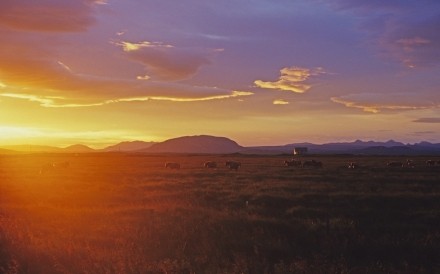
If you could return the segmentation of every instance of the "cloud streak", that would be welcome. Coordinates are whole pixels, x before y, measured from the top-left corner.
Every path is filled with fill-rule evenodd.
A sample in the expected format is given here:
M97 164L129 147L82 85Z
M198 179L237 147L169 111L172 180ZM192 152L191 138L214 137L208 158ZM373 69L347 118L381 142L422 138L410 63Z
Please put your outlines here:
M69 108L90 107L101 106L111 104L129 102L161 101L180 102L199 102L215 100L222 100L234 98L250 96L255 93L244 91L233 91L227 94L209 95L195 97L186 97L158 96L153 96L131 97L114 99L91 103L82 103L78 102L74 103L64 103L67 101L73 101L66 98L60 97L38 96L30 94L6 93L0 93L0 96L9 98L27 100L27 101L39 103L41 107L56 108Z
M422 118L419 118L412 121L412 122L419 123L440 123L440 118L436 117L426 117Z
M278 80L273 82L267 81L257 80L253 82L258 87L265 89L273 89L292 92L297 93L303 93L309 90L313 86L308 82L309 78L322 74L326 73L323 68L310 69L298 67L286 67L280 70L281 75Z
M332 97L331 101L341 104L349 108L357 108L362 110L365 112L378 113L382 111L404 111L426 109L440 108L440 104L435 99L417 94L392 94L370 93L365 93L361 94L353 94L337 97Z

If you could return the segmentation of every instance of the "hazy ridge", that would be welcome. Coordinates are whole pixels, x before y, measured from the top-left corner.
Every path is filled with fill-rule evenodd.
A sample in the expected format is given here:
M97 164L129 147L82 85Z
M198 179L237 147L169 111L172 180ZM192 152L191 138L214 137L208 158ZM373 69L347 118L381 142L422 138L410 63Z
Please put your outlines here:
M162 142L129 141L116 144L100 149L94 149L84 145L78 144L62 148L50 146L24 145L6 146L0 147L0 154L8 154L16 152L20 152L37 153L41 152L60 153L81 153L104 152L127 152L150 153L189 153L224 154L236 153L249 154L291 154L295 147L307 147L310 154L354 154L377 155L427 155L440 154L440 144L431 143L424 141L413 144L406 144L397 141L391 140L384 142L355 140L354 142L337 142L322 144L316 144L304 142L273 146L262 146L244 147L229 138L205 135L197 135L195 136L185 136L169 139Z

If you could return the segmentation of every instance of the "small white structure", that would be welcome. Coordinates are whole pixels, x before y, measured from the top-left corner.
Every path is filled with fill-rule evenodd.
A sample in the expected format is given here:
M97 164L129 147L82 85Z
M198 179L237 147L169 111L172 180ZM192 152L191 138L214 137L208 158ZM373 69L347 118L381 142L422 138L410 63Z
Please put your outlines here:
M308 150L308 148L306 147L295 147L294 150L293 154L296 155L302 155L307 154Z

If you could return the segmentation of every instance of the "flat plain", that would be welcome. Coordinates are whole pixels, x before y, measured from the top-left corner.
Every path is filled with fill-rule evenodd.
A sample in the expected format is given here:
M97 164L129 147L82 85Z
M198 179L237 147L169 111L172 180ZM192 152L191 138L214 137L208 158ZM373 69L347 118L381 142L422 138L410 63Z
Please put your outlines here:
M412 157L415 167L389 167L385 164L390 161L406 161L407 157L361 156L340 155L330 156L303 156L301 160L317 160L323 162L323 168L287 167L282 163L292 157L288 155L268 156L242 155L156 155L133 153L95 153L91 154L38 154L0 155L0 273L266 273L440 273L440 165L426 166L426 160L440 160L439 157ZM230 170L224 165L227 160L239 161L243 165L237 170ZM181 169L165 169L166 162L179 162ZM205 161L217 161L217 168L204 168ZM358 162L359 168L347 169L348 162Z

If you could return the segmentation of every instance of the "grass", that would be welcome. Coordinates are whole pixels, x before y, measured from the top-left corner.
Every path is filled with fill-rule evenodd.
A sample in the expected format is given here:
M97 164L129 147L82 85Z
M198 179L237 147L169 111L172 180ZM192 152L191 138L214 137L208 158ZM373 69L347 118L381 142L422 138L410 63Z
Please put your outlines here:
M398 157L334 156L311 157L324 163L323 169L284 167L282 162L290 156L106 154L45 154L0 156L0 273L439 273L440 235L440 168L424 166L427 157L412 157L417 165L414 169L386 168L386 162L392 160L406 161ZM69 168L56 168L40 174L40 169L45 163L69 161ZM226 160L242 161L242 168L233 172L223 165ZM165 169L164 164L169 161L178 162L183 166L180 170ZM218 169L205 169L202 164L207 160L219 162ZM349 170L345 166L354 160L362 165L361 169Z

